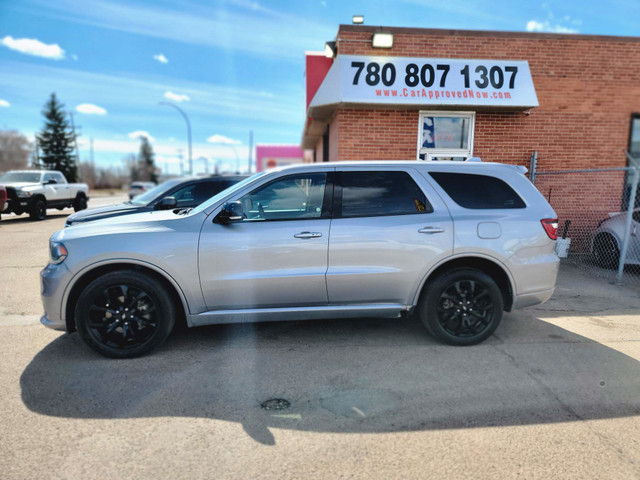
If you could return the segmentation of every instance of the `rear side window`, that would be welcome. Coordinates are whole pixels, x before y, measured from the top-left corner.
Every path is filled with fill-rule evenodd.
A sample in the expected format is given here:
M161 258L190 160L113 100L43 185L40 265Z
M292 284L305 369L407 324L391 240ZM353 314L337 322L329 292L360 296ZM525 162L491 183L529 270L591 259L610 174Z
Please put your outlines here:
M434 210L427 200L425 195L408 173L400 171L357 171L357 172L341 172L342 198L342 217L376 216L414 214L425 213L430 213Z
M502 209L525 208L525 203L517 193L504 181L495 177L484 175L453 173L432 172L429 174L457 204L467 209Z
M214 181L207 181L199 183L197 188L196 197L197 202L201 203L205 201L229 187L237 182L226 180L216 180Z

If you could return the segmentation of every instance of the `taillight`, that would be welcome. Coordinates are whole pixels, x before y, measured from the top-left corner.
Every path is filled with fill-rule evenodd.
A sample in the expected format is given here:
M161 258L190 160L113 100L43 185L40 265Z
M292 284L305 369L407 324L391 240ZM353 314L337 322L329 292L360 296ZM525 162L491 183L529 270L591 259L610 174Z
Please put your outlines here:
M549 238L553 240L557 240L558 218L552 219L542 219L541 222L542 225Z

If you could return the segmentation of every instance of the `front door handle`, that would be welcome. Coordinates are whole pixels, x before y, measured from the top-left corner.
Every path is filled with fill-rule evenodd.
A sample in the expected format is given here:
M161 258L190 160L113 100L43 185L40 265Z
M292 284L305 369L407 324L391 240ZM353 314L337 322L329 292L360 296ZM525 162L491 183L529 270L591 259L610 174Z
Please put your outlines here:
M443 229L445 228L428 226L418 230L419 233L427 234L442 233L446 230Z
M322 233L318 232L312 232L304 231L306 232L301 232L293 235L295 238L304 239L317 238L322 237Z

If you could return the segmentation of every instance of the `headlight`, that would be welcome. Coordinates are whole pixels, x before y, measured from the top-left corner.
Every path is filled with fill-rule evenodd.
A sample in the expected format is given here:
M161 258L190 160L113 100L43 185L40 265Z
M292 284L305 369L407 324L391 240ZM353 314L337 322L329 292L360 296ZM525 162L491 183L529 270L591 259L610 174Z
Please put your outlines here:
M62 243L54 242L50 242L50 263L54 264L58 264L63 262L66 258L68 256L68 252L66 248Z
M18 197L23 197L23 198L32 196L32 192L21 190L23 189L17 188L16 187L15 191Z

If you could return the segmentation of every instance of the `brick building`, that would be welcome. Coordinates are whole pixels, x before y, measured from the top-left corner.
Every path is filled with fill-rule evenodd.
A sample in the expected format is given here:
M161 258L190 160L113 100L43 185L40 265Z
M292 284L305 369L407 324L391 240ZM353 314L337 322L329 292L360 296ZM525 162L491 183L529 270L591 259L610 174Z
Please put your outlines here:
M314 150L314 161L401 159L465 159L475 155L485 160L529 166L532 153L537 152L538 170L554 170L627 166L625 151L633 145L640 150L640 38L630 37L447 30L341 25L334 42L330 42L334 52L333 58L309 52L306 59L307 115L302 137L302 147ZM392 47L378 48L373 46L374 34L392 35Z
M628 167L627 149L640 165L640 38L607 36L448 30L341 25L333 42L327 42L328 54L309 52L306 58L307 114L300 146L312 150L314 162L345 160L463 160L478 156L484 161L517 164L531 168L535 151L538 172ZM611 213L627 208L631 177L624 171L539 175L534 182L557 212L562 224L571 220L572 253L588 253L596 226Z

